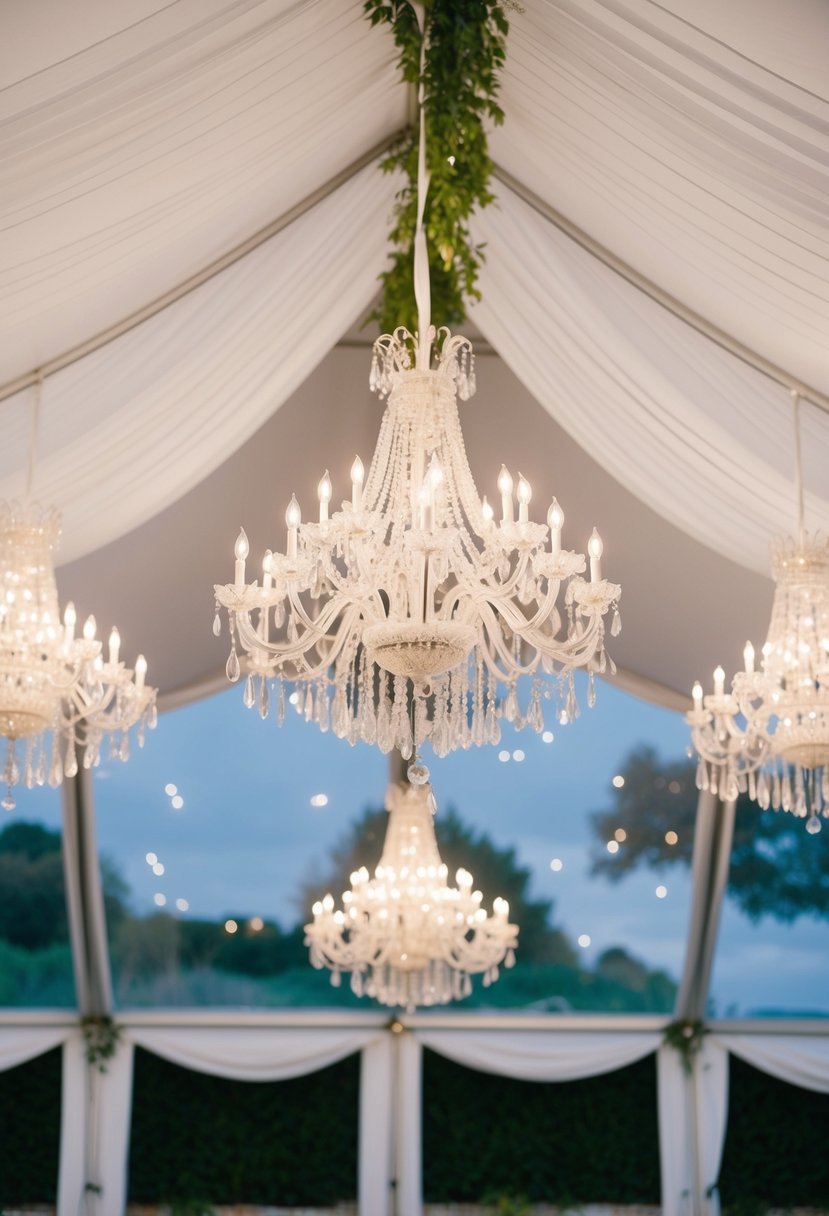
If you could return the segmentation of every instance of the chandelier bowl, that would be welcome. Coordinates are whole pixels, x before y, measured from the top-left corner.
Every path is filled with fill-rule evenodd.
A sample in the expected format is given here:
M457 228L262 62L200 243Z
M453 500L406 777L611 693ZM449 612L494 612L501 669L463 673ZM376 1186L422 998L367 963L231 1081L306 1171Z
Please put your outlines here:
M363 640L372 661L389 673L409 678L416 684L426 684L431 680L452 670L468 657L476 641L475 627L453 622L436 622L426 625L409 622L373 625L364 630Z

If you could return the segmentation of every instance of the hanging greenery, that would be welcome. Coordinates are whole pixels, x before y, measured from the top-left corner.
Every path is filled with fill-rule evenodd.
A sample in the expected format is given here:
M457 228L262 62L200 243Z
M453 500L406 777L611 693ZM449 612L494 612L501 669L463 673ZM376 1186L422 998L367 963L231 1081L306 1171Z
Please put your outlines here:
M85 1053L88 1063L96 1067L102 1074L107 1071L106 1062L114 1056L122 1034L122 1029L111 1017L104 1015L89 1015L81 1018L81 1026L85 1041Z
M504 10L519 7L510 0L426 0L424 7L426 46L424 74L427 162L430 180L424 218L431 278L432 320L437 325L457 326L464 318L466 300L481 298L476 285L484 250L471 239L468 222L473 210L494 201L489 185L492 172L485 123L502 124L504 115L497 101L500 71L504 62L508 23ZM398 194L390 240L394 248L390 268L380 276L383 288L382 301L371 319L378 321L384 332L403 324L413 332L417 328L413 278L413 253L416 218L417 144L417 123L400 137L380 165L385 172L403 170L407 182ZM385 4L379 0L365 0L364 9L372 25L389 24L400 52L399 64L403 80L415 88L420 84L421 37L414 8L405 0Z
M700 1019L682 1019L672 1023L665 1028L664 1039L665 1044L674 1048L680 1054L684 1071L690 1076L693 1068L693 1060L696 1054L701 1050L704 1036L709 1033Z

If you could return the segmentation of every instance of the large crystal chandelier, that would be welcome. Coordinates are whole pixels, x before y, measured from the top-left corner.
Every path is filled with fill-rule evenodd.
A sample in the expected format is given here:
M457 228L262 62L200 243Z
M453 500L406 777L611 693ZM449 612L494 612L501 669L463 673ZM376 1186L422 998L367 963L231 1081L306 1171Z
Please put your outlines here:
M364 866L350 875L351 888L342 895L342 909L336 909L331 893L313 905L313 922L304 927L313 967L331 969L331 983L338 986L343 972L351 972L351 987L357 996L367 995L386 1005L409 1008L439 1004L471 994L471 975L482 974L485 987L498 978L500 964L513 966L518 927L510 923L508 902L495 898L491 916L482 907L482 892L473 889L473 876L463 869L457 870L455 887L448 885L448 871L439 854L433 820L435 803L430 784L391 785L385 802L389 817L382 856L372 879ZM412 779L425 776L424 766L411 766Z
M550 697L549 675L558 685L557 719L564 723L577 714L573 669L589 671L588 703L594 702L593 674L613 667L605 652L605 615L613 609L611 634L618 633L620 587L601 577L602 542L595 528L588 544L590 579L583 554L562 548L563 512L554 498L545 525L530 520L531 486L502 467L497 481L499 512L478 494L469 468L458 416L457 398L466 401L475 391L474 357L468 339L431 326L429 271L423 216L427 187L423 90L421 86L418 203L414 270L419 332L399 328L375 342L369 387L388 400L368 476L358 456L351 469L351 496L332 512L333 486L327 470L318 484L319 519L303 524L300 503L292 496L286 514L286 551L265 550L261 581L247 582L248 539L243 528L237 540L234 583L216 586L215 634L221 633L220 607L228 612L231 648L226 671L231 682L246 674L245 704L268 715L270 678L277 677L278 720L284 715L284 680L294 685L304 717L352 742L362 740L409 757L428 737L438 757L458 748L499 742L501 717L515 726L543 730L542 696ZM523 676L528 690L520 705L518 687Z
M744 652L744 670L734 674L731 693L725 691L725 672L719 666L714 673L714 694L705 695L698 681L693 688L693 709L687 716L698 757L697 785L730 800L745 792L763 808L781 809L807 819L806 828L811 834L821 830L820 816L829 817L829 540L803 530L803 495L799 453L798 398L794 393L799 519L798 539L786 538L773 544L772 570L776 585L768 634L757 668L754 646L747 642Z
M133 671L120 660L120 638L117 628L111 631L106 659L96 633L95 617L89 617L77 637L74 605L67 604L61 624L52 555L60 535L59 514L30 504L0 503L0 555L2 586L0 593L0 734L6 738L5 764L0 774L7 790L0 804L6 810L14 809L13 787L22 781L29 788L46 782L55 787L78 772L78 751L86 768L98 764L105 738L110 741L110 753L125 761L129 757L129 730L137 724L140 745L145 727L154 727L156 690L146 684L147 661L139 654Z

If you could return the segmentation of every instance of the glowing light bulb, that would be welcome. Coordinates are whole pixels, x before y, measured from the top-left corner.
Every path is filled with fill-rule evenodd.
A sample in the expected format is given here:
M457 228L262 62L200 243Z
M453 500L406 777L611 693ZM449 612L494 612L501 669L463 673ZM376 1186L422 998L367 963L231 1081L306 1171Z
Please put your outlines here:
M497 484L502 500L502 523L512 522L513 518L513 504L512 500L513 480L511 475L505 465L502 465L498 478Z
M241 589L245 584L245 562L249 552L249 542L243 527L242 527L234 545L235 563L235 576L234 581L236 589Z
M86 620L83 627L83 636L86 641L91 641L94 639L96 631L96 623L94 615L90 615Z
M285 518L288 529L287 542L287 554L288 558L295 559L297 556L298 534L298 529L301 522L301 512L300 507L295 495L293 495L286 510Z
M114 666L119 662L120 640L120 635L117 627L113 627L109 637L109 663Z
M484 521L485 529L489 529L492 525L494 516L494 511L486 496L483 496L482 501L482 513Z
M694 710L697 712L701 711L703 707L703 690L700 682L696 681L693 686L692 691L692 695L694 706Z
M528 506L532 497L532 490L529 482L519 472L519 477L516 495L519 503L519 523L525 523L528 521Z
M746 673L751 674L754 672L755 660L755 651L752 644L749 640L744 647L744 664Z
M725 676L724 669L720 666L718 666L713 673L714 683L714 689L715 695L720 697L724 695L724 686Z
M550 529L550 537L551 553L555 556L560 555L561 545L561 534L565 518L564 513L555 497L554 497L547 513L547 522Z
M143 654L139 654L136 660L135 667L135 683L136 689L140 690L144 687L147 670L147 661Z
M64 614L65 638L66 642L69 643L73 642L76 622L76 612L74 603L70 601L67 603Z
M332 485L327 468L318 486L318 495L320 507L319 519L320 523L328 522L328 505L332 496Z
M364 478L364 467L359 455L356 456L351 468L352 494L352 506L355 511L361 510L362 506L362 490Z
M601 559L603 552L603 543L595 527L594 527L587 545L590 561L590 573L592 582L600 581L602 577L601 570Z

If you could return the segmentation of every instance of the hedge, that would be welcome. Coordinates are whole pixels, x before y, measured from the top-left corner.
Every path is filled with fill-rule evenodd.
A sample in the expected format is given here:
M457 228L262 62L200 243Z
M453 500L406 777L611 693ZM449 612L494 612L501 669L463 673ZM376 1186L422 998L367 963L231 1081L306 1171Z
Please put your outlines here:
M56 1203L60 1131L62 1051L59 1047L19 1066L0 1072L0 1207L11 1207L26 1203Z

